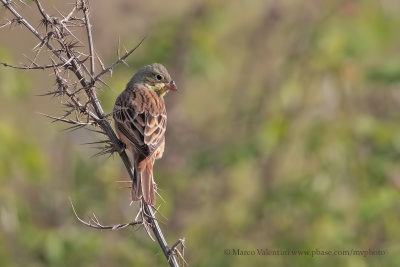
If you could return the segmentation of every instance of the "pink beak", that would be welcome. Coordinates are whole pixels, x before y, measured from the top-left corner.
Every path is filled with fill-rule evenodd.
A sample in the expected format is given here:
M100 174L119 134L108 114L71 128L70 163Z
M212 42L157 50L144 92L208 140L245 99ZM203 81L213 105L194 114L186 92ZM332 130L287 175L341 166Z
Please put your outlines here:
M169 90L176 91L178 90L176 84L172 79L170 83L165 83L165 88L166 86Z

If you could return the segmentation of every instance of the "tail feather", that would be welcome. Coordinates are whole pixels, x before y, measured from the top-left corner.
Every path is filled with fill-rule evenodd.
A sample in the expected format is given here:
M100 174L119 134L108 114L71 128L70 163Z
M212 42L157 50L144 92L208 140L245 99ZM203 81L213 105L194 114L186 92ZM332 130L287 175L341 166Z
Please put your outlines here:
M139 168L138 170L140 174L140 180L139 178L141 185L141 192L145 201L148 205L154 206L156 203L156 193L155 195L156 188L153 177L153 164L154 160L149 159L145 159L139 163Z
M134 176L135 178L133 182L132 181L132 186L131 195L132 201L139 201L142 197L141 185L141 181L140 176L138 172L138 166L135 166L134 169Z

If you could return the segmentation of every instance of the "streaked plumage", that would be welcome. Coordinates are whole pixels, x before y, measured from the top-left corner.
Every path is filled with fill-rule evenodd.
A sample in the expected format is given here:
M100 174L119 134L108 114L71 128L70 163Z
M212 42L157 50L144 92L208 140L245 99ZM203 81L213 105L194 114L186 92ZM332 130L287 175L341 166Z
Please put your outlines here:
M157 63L143 67L137 72L128 84L125 90L120 94L116 100L113 112L113 116L116 130L121 140L132 153L134 158L135 180L132 185L132 200L137 201L143 197L146 203L150 205L154 205L156 201L155 191L156 187L153 176L153 166L155 159L161 158L164 151L167 116L165 105L163 97L169 90L176 90L175 84L172 80L165 67Z

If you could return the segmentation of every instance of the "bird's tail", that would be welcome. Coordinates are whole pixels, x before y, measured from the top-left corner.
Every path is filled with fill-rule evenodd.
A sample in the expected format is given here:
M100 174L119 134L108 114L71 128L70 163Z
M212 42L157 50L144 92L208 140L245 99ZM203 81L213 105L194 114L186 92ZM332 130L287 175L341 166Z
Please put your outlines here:
M131 194L132 201L139 201L142 197L141 185L141 181L140 176L138 172L138 167L139 166L135 165L133 171L134 175L134 179L132 183L132 187Z
M156 185L153 178L153 167L154 159L146 159L140 162L135 170L136 184L133 185L132 190L132 200L135 201L139 200L143 197L145 202L149 205L154 206L156 202Z

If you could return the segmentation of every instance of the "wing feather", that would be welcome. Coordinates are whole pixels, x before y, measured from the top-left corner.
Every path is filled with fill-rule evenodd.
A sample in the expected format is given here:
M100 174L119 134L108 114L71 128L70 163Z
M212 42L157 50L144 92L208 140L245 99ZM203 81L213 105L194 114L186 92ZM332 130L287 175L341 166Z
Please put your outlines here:
M147 89L140 85L136 85L130 90L126 90L117 98L114 109L113 115L117 129L129 140L135 151L140 153L144 157L150 157L164 141L164 136L166 128L166 122L167 118L165 106L163 99L154 92Z

